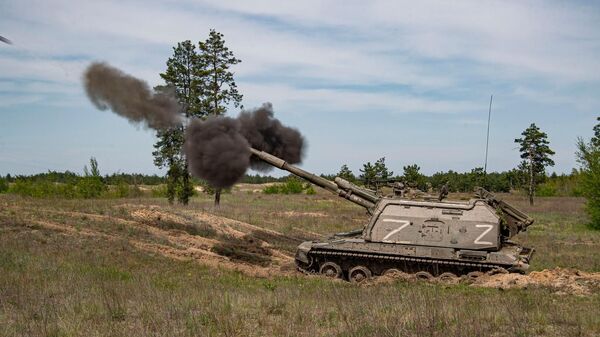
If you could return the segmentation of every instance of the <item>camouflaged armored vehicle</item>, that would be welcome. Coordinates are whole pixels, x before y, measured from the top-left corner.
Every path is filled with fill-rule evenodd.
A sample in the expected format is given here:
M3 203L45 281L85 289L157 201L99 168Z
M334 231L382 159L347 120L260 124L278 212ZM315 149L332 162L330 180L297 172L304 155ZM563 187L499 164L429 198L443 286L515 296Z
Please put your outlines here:
M363 229L345 233L338 233L328 240L321 242L303 242L298 248L295 257L297 267L302 271L320 273L330 277L347 279L357 283L373 276L399 271L416 274L418 278L429 279L436 277L443 279L452 279L462 275L476 277L485 272L515 272L524 273L528 268L533 249L520 246L509 239L533 223L531 218L483 189L478 189L475 198L468 201L440 201L436 198L424 199L409 199L399 193L392 197L383 197L338 177L331 181L307 172L265 152L251 149L253 155L274 166L288 171L359 205L364 206L371 217Z

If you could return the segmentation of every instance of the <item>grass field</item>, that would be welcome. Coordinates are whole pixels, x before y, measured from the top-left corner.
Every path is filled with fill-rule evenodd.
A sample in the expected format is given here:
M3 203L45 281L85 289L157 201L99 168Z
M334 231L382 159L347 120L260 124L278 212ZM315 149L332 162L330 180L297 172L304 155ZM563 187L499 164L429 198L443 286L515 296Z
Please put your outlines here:
M25 199L7 195L0 195L0 336L596 336L600 335L600 295L597 291L588 296L561 295L549 288L505 289L475 288L464 284L448 285L401 281L357 285L299 274L293 271L290 256L299 241L362 227L367 218L362 209L320 191L315 195L266 195L241 188L223 196L223 205L213 210L211 197L200 195L187 207L168 205L164 199L68 200ZM600 233L587 230L582 200L574 198L546 198L530 208L521 196L502 196L537 220L529 231L519 235L518 240L537 249L532 266L535 271L558 266L600 272Z

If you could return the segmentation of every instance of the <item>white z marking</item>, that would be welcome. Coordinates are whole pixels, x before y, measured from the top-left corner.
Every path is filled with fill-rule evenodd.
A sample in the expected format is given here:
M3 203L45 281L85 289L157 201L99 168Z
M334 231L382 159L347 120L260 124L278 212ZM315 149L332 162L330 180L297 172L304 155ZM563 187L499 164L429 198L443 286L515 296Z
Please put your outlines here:
M493 225L476 225L477 228L488 228L480 235L474 241L475 244L486 245L491 245L494 243L487 241L480 241L483 237L493 229Z
M405 220L388 219L384 219L383 222L393 222L402 224L401 226L395 229L386 235L382 240L382 242L391 243L399 242L400 243L406 243L404 242L388 240L391 236L397 233L409 225L410 225L410 222Z

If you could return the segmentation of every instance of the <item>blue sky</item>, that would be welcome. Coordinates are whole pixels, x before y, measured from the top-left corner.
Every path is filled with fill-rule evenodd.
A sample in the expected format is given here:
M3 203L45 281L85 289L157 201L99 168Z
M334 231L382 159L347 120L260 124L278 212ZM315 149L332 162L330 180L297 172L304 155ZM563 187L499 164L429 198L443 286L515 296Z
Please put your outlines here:
M508 2L386 1L214 1L53 1L0 1L0 34L14 41L13 45L0 44L0 174L24 174L54 170L81 171L91 155L97 158L103 173L120 172L162 173L152 163L154 132L133 125L108 111L97 111L87 99L81 85L82 72L91 61L105 61L156 86L174 45L181 40L205 40L211 27L225 34L226 43L242 61L234 70L246 108L272 101L276 116L286 124L299 128L308 141L303 168L320 173L336 172L344 162L356 173L363 163L384 156L391 170L402 174L402 166L417 163L426 174L448 169L463 171L483 165L487 115L490 94L494 94L488 169L495 172L515 167L519 160L514 140L533 121L548 134L557 165L549 171L568 172L576 165L574 154L577 136L590 137L596 117L600 115L600 7L583 2L523 1Z

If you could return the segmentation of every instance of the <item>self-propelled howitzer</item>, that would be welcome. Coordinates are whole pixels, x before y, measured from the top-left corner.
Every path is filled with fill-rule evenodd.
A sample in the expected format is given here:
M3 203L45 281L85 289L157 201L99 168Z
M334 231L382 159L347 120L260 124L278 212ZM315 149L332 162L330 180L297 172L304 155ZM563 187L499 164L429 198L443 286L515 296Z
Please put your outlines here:
M424 198L416 199L399 196L383 197L338 177L331 181L307 172L263 151L251 149L253 155L276 167L287 171L350 201L366 208L371 217L363 229L334 235L331 239L324 241L308 241L300 244L295 256L296 264L301 271L320 273L330 277L347 279L356 283L373 276L400 271L415 274L418 278L430 279L435 277L451 280L463 275L473 278L487 272L526 272L534 249L524 247L510 240L515 235L524 230L534 222L527 215L481 188L476 191L476 197L468 201L441 201Z

